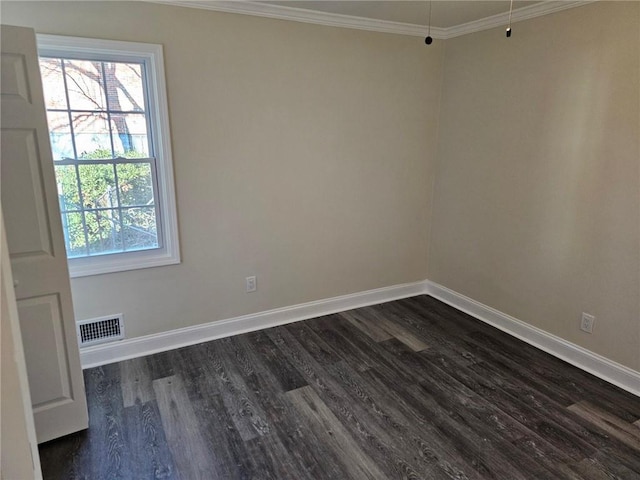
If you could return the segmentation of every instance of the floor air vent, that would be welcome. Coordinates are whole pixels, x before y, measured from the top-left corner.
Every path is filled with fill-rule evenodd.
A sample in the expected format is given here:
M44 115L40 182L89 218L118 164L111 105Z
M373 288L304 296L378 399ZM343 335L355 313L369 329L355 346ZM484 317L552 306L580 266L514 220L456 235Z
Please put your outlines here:
M77 332L80 346L83 347L118 340L124 338L124 334L123 315L121 314L114 315L77 322Z

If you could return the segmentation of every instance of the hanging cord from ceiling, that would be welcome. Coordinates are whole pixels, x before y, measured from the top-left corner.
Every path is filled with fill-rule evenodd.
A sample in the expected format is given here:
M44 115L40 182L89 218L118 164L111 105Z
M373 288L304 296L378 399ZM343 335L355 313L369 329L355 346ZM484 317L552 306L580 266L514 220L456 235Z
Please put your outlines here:
M432 1L429 1L429 5L428 24L428 34L426 38L425 37L425 42L428 46L429 45L433 42L433 38L430 35L431 19Z
M510 3L509 19L508 26L506 30L506 36L507 38L511 37L511 32L512 34L511 27L512 18L513 4L513 0L511 0Z

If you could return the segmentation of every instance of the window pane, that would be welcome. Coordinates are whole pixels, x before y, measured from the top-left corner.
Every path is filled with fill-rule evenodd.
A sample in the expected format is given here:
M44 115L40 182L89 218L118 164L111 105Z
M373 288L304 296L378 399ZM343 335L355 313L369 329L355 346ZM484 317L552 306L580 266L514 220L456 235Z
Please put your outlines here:
M109 164L100 164L96 165L78 165L81 186L82 190L83 204L84 208L93 208L118 207L115 183L115 178L113 165Z
M50 135L51 148L54 160L62 160L66 158L74 158L73 146L68 114L65 112L53 112L49 111L47 114L47 118Z
M127 164L120 164L116 165L118 180L118 185L120 192L120 201L122 206L134 206L153 205L154 199L152 176L151 165L147 163L131 163Z
M122 210L123 218L123 236L126 249L130 250L150 248L156 248L159 246L156 227L155 208L151 207L145 207L143 208L131 208Z
M122 156L126 158L149 158L149 152L146 119L145 114L112 114L111 117L113 134L114 148L116 156Z
M105 62L105 76L107 84L107 88L109 109L113 111L139 111L141 112L145 110L143 85L142 80L142 64L121 63Z
M90 212L86 212L85 216L89 243L89 250L91 255L110 253L122 251L122 238L120 230L120 218L117 210L113 209Z
M67 213L62 215L62 220L66 247L68 257L86 256L87 254L84 232L81 213Z
M109 128L106 114L86 113L77 113L72 115L75 140L78 157L84 159L89 159L112 158L112 154Z
M64 60L65 69L70 107L73 110L106 110L106 101L104 92L101 62L78 60Z
M66 109L67 105L62 68L62 63L60 59L41 58L40 61L40 67L43 84L46 109Z
M55 170L60 207L61 211L76 210L80 210L80 203L75 166L71 165L56 165Z

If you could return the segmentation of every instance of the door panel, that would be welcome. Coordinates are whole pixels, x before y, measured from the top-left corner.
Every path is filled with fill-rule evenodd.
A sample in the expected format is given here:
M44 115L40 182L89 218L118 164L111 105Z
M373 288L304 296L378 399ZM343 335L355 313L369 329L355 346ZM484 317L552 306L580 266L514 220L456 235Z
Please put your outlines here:
M31 104L31 99L29 92L27 80L25 55L20 54L2 53L1 70L2 95L8 97L15 97L10 100L19 101L25 101Z
M18 301L17 304L28 372L41 372L36 382L35 378L29 382L33 408L35 412L48 408L55 404L72 402L70 379L66 367L68 363L67 352L64 339L64 329L58 295L47 295ZM55 348L40 348L41 345L53 341Z
M1 196L21 327L38 441L42 442L86 428L88 424L87 408L74 319L68 270L53 162L49 142L44 101L38 62L35 33L32 29L2 26L1 37L2 54L1 115L1 159L0 164Z
M9 129L3 128L1 133L2 157L1 176L12 180L2 184L2 199L10 205L21 205L20 209L8 210L5 215L7 225L12 226L7 232L8 241L12 258L42 254L52 255L50 232L46 209L46 201L41 183L42 179L40 168L41 161L39 157L35 131L24 129Z

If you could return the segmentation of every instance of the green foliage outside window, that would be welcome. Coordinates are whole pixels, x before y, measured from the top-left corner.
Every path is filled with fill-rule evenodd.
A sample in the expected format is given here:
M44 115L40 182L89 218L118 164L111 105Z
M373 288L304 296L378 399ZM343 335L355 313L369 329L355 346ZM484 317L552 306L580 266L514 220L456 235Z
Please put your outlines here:
M56 165L56 176L69 257L128 250L158 247L153 190L151 164L147 162L125 163L113 163L99 164ZM81 159L111 159L111 152L106 149L81 154ZM144 157L139 152L129 151L122 157L132 159ZM82 198L78 186L78 178L80 179Z

